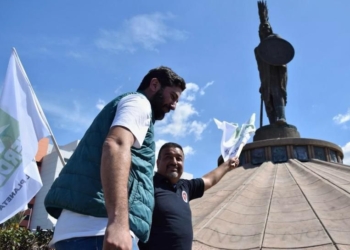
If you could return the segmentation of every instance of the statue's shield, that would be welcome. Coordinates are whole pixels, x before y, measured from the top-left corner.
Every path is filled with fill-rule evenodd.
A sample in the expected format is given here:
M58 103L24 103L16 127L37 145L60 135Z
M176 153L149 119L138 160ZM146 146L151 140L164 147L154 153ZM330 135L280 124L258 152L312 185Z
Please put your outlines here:
M273 65L277 66L284 65L288 63L293 59L295 51L294 50L293 46L287 41L277 36L272 35L268 37L261 42L257 48L257 52L260 58L267 63Z

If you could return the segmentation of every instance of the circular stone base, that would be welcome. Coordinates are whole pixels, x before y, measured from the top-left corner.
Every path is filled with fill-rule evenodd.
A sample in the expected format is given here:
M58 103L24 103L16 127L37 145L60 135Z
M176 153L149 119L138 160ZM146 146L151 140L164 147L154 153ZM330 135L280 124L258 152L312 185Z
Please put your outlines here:
M286 123L284 124L279 124L277 123L275 124L263 126L256 130L255 134L253 138L253 141L258 141L270 139L283 138L300 138L300 135L295 126Z

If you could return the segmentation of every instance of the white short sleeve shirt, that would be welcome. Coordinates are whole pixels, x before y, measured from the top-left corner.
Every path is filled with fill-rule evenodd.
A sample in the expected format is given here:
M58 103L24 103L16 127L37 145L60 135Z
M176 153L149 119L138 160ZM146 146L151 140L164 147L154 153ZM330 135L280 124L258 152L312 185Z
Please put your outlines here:
M148 129L151 121L151 106L149 101L144 95L140 94L131 94L124 97L119 101L115 117L112 123L111 127L116 126L121 126L126 128L131 131L135 138L135 142L133 146L137 148L141 147L145 138Z

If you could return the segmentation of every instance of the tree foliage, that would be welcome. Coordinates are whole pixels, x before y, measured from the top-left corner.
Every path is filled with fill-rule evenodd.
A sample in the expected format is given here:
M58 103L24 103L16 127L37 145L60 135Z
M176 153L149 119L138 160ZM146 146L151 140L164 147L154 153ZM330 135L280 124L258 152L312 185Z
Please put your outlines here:
M52 238L53 234L53 230L43 230L31 231L26 228L18 226L24 218L24 214L25 213L21 212L16 215L1 225L0 226L0 250L47 250L51 249L48 245Z

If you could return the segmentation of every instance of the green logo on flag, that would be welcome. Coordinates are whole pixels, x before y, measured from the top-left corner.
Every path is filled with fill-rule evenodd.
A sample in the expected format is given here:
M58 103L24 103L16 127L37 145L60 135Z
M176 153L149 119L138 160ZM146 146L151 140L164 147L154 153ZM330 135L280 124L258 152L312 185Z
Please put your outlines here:
M5 185L5 184L11 176L16 170L22 162L22 154L21 156L22 147L19 138L20 133L19 132L19 126L18 121L13 118L7 113L0 109L0 188Z

